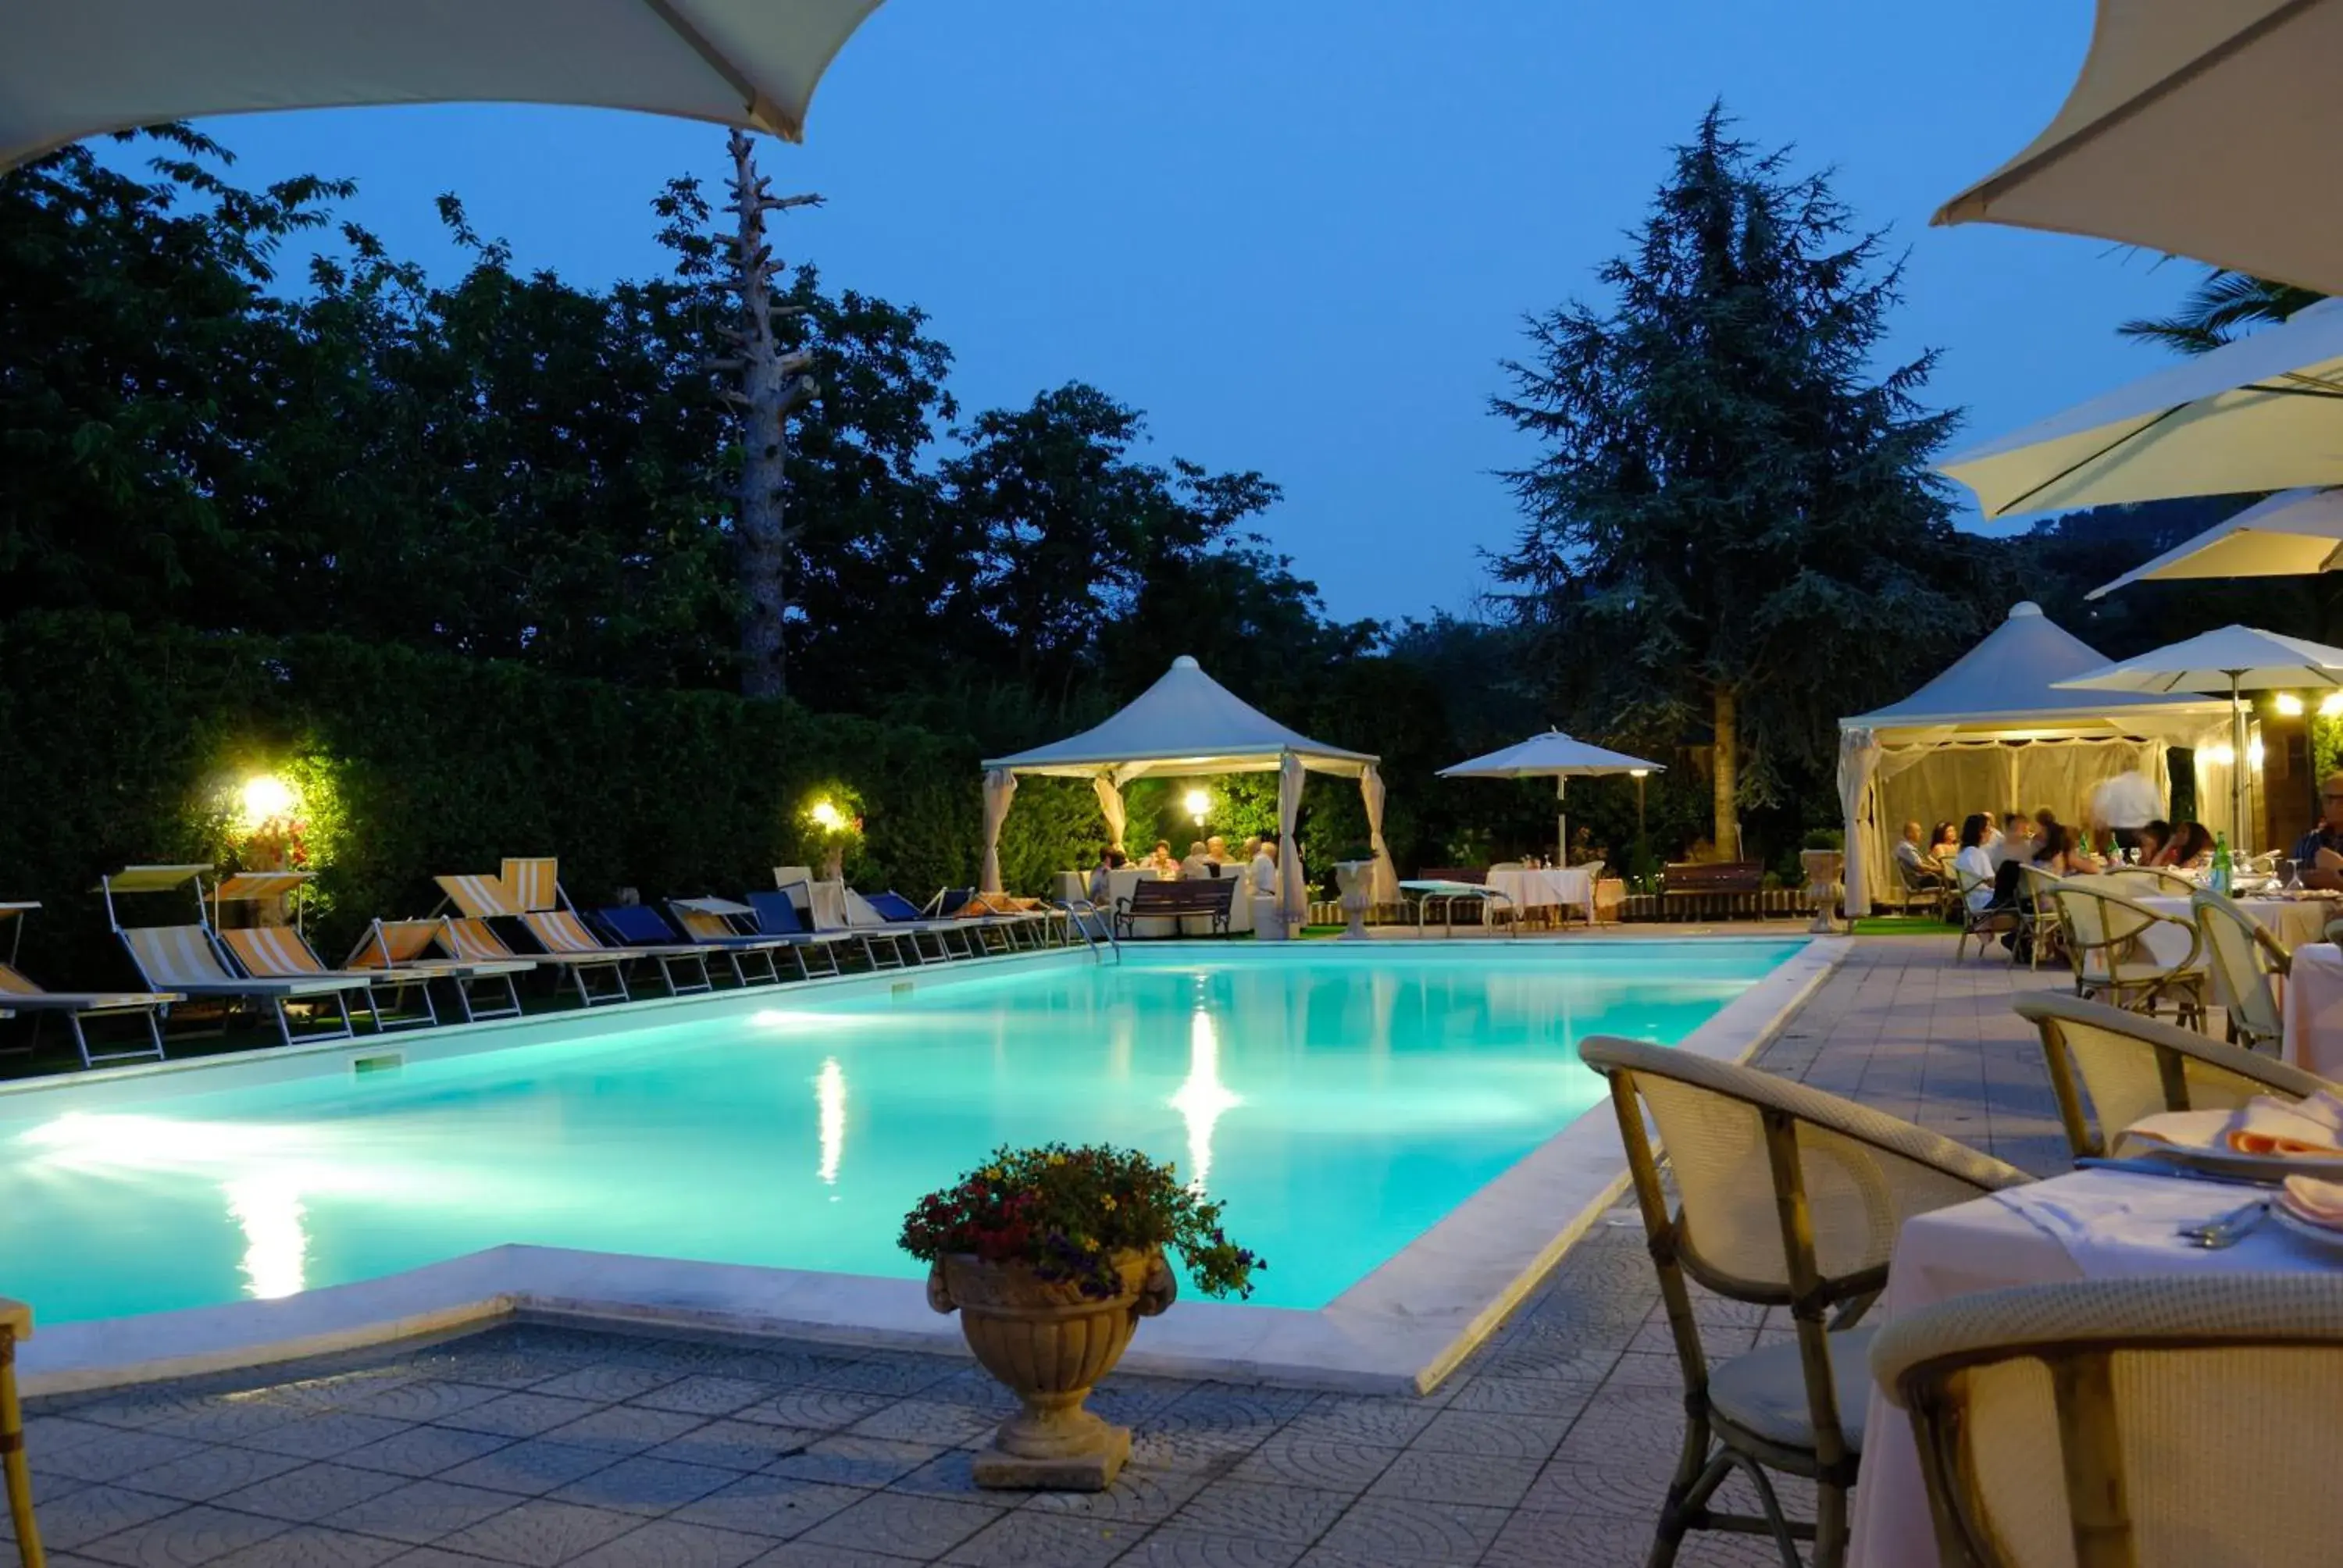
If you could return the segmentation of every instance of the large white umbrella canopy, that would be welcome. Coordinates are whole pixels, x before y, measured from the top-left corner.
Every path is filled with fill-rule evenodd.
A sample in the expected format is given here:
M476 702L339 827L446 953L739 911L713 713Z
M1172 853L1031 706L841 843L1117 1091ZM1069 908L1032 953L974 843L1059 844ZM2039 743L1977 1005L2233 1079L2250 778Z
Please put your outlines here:
M2319 302L2281 323L1946 458L1937 467L1975 491L1986 517L2192 496L2235 494L2343 484L2343 299Z
M43 0L8 7L0 42L0 170L85 136L169 120L269 110L471 101L525 102L628 109L758 129L797 140L822 71L880 0L399 0L392 5L347 0Z
M2137 581L2314 575L2343 568L2343 488L2297 488L2270 497L2088 593L2086 598L2096 599Z
M2156 693L2187 692L2225 692L2231 698L2235 758L2232 770L2233 819L2244 833L2248 769L2245 691L2343 686L2343 649L2254 628L2232 625L2057 682L2066 688Z
M1562 860L1568 861L1568 842L1565 814L1560 809L1569 778L1643 774L1664 770L1659 764L1584 742L1554 729L1510 747L1439 770L1439 777L1519 779L1554 777L1556 784L1558 849Z
M2327 293L2343 293L2343 208L2328 196L2343 178L2343 97L2333 89L2343 59L2343 0L2100 0L2091 47L2069 96L2050 125L2009 163L1951 200L1935 216L1939 225L1980 221L2101 237L2188 256Z

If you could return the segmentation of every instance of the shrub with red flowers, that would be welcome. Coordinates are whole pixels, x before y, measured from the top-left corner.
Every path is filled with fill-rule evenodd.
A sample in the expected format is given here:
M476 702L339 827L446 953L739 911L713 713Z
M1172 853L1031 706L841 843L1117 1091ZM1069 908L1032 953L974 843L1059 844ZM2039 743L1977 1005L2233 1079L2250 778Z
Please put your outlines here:
M1173 1165L1156 1162L1141 1152L1101 1145L1075 1148L1054 1143L1019 1151L1002 1147L953 1185L923 1197L906 1217L899 1242L909 1254L929 1262L965 1253L990 1261L1023 1261L1046 1282L1075 1282L1086 1296L1103 1300L1121 1288L1111 1260L1118 1251L1170 1249L1184 1261L1193 1285L1208 1296L1251 1295L1251 1272L1268 1267L1257 1255L1228 1241L1221 1226L1223 1206L1178 1181Z
M253 827L242 839L237 858L241 869L248 870L296 870L307 869L309 859L306 839L306 825L297 819L277 815Z

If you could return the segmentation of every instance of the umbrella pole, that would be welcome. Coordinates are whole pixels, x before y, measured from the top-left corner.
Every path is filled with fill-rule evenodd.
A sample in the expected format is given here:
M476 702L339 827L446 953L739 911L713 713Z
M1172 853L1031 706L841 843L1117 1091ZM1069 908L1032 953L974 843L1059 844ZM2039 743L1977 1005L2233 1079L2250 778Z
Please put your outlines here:
M2236 853L2242 857L2247 850L2247 801L2248 797L2247 770L2249 766L2247 731L2245 710L2239 692L2237 673L2233 671L2230 676L2233 719L2233 799L2232 830L2236 839Z
M1561 867L1568 864L1568 841L1566 829L1566 812L1562 809L1566 787L1566 775L1556 773L1557 824L1557 849L1556 864Z

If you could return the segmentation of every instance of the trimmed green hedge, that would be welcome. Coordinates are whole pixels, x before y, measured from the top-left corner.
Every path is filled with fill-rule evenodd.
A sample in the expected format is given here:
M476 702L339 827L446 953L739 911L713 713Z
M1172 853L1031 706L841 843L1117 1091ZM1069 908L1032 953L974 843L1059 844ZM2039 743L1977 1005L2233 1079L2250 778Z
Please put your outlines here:
M55 986L99 984L130 978L91 890L100 872L128 862L233 859L233 794L251 774L275 771L299 785L317 882L312 934L333 962L372 916L424 913L437 902L433 872L492 870L504 855L557 854L571 896L588 904L631 885L646 897L770 887L772 865L814 862L800 813L828 785L850 785L864 801L865 838L848 871L861 885L891 885L917 899L977 876L982 809L977 749L967 739L701 690L655 691L545 675L523 667L321 637L280 641L135 625L118 617L31 614L0 625L0 756L5 756L8 809L0 814L0 899L36 898L46 905L25 940L25 966ZM1044 891L1049 871L1091 862L1102 833L1090 789L1081 781L1029 779L1019 791L1001 848L1005 879L1012 890Z

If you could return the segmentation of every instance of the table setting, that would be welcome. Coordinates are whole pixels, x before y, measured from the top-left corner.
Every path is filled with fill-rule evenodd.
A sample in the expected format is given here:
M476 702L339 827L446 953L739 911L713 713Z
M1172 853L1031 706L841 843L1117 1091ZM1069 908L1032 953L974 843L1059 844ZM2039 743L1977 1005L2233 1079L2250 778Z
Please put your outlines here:
M1913 1218L1901 1231L1885 1291L1872 1321L1882 1322L1952 1298L1987 1291L2081 1281L2343 1270L2343 1098L2323 1092L2299 1103L2263 1095L2232 1110L2173 1112L2145 1118L2115 1138L2108 1157L2078 1161L2074 1171ZM1928 1568L1939 1562L1909 1421L1874 1387L1869 1400L1860 1481L1855 1493L1849 1561L1858 1568Z

